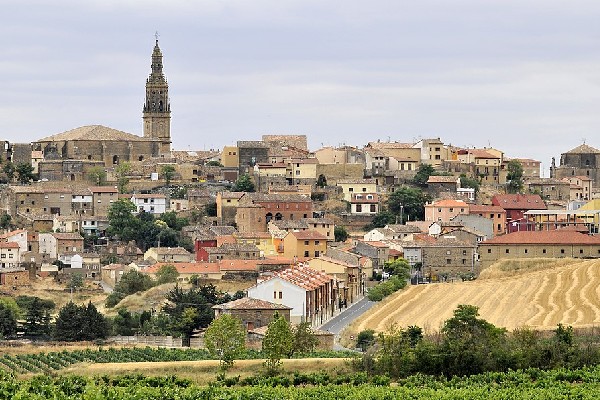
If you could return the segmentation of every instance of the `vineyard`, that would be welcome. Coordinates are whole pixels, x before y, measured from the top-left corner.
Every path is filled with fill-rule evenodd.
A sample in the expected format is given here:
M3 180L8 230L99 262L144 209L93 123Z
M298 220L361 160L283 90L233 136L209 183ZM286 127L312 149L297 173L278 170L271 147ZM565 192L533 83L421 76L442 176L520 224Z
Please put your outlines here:
M246 382L253 386L244 386L234 381L219 381L207 386L198 386L185 379L172 376L158 377L147 377L140 375L131 375L116 377L101 376L92 378L77 376L50 377L41 375L27 380L19 380L0 370L0 400L9 399L99 399L179 399L183 400L202 399L317 399L321 400L338 399L354 400L407 398L416 399L546 399L562 399L566 398L595 399L600 395L600 367L573 370L565 369L546 371L532 369L502 373L491 373L447 380L419 374L403 380L390 387L389 380L369 378L364 375L352 375L345 379L332 379L325 373L309 375L296 374L290 377L265 377Z
M90 349L70 351L11 355L5 354L0 357L0 369L18 374L39 373L48 373L66 368L77 363L125 363L148 362L194 361L211 360L215 359L204 349L176 349L140 347L132 348L113 348L94 350ZM307 357L317 356L321 358L338 357L347 357L351 355L346 352L318 352L305 355ZM263 357L259 351L247 350L243 355L242 359L259 359Z

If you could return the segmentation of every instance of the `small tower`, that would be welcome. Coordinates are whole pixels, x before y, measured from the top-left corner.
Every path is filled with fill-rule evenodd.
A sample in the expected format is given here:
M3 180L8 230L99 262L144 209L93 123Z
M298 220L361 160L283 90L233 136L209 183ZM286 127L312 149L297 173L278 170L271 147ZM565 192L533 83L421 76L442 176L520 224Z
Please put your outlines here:
M170 123L170 106L168 94L168 83L163 73L162 54L158 44L158 34L152 55L151 73L146 82L146 97L143 109L143 137L157 139L161 140L159 152L162 156L166 156L170 155L171 146Z

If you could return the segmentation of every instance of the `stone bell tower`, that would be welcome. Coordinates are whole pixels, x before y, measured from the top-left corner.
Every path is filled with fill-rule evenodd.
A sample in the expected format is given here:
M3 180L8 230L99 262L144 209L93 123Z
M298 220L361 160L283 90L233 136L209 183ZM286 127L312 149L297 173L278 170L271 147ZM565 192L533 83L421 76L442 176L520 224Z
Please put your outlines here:
M159 152L161 156L170 156L171 146L170 123L171 115L168 93L168 83L163 73L162 54L158 44L158 36L157 36L152 55L151 73L146 82L146 96L143 108L143 136L147 138L160 139L160 145Z

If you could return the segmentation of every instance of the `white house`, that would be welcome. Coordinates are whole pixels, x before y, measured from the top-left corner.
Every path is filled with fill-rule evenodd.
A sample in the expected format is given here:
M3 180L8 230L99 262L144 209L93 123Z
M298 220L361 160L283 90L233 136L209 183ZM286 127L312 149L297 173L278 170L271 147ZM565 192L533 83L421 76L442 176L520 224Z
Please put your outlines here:
M20 250L19 245L15 242L0 242L0 267L5 268L14 268L20 266Z
M151 214L159 215L166 212L166 197L161 194L132 194L131 200L136 207L137 212L145 211Z
M26 229L17 229L19 230L14 230L10 232L0 235L0 242L10 242L18 244L20 257L24 256L24 253L28 251L28 233ZM20 262L24 260L19 259Z
M292 323L298 323L307 320L316 326L331 317L337 296L333 278L326 274L306 266L299 265L278 272L248 289L248 296L262 300L291 307L290 317Z

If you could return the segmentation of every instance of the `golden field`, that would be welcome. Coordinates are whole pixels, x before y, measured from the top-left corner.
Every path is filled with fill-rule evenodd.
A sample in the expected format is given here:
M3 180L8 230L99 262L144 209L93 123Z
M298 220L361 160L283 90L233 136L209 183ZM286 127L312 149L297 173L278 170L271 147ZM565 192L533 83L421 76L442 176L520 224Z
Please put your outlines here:
M471 304L479 307L480 316L495 325L510 330L525 326L537 329L554 329L558 323L579 327L600 326L600 260L546 259L512 260L501 261L482 272L477 280L469 282L457 282L411 286L386 298L350 326L344 336L355 335L362 330L369 329L384 331L393 324L403 327L414 325L422 327L428 333L438 332L444 321L452 316L453 310L460 304Z

